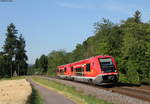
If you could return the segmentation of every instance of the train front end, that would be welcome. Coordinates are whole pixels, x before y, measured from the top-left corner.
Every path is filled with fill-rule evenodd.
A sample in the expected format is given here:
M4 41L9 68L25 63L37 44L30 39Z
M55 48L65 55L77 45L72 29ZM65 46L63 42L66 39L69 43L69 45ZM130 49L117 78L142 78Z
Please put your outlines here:
M95 58L99 61L98 62L97 68L99 73L94 80L95 85L96 84L107 83L117 83L119 78L119 74L117 66L115 61L113 57L111 56L102 56L104 57L99 57Z

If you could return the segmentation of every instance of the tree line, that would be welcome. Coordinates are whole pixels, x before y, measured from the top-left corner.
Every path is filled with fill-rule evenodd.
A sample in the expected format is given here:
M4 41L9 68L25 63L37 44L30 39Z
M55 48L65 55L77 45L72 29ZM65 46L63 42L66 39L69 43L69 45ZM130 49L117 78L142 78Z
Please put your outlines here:
M95 31L94 35L89 37L84 41L80 44L77 44L75 48L72 52L67 52L64 50L53 51L51 52L46 56L45 56L47 61L45 65L47 65L46 69L42 68L49 75L54 75L56 71L56 66L73 62L83 59L98 55L110 55L114 57L116 59L120 73L120 81L122 82L135 83L141 83L150 84L150 22L142 22L141 18L141 14L142 13L137 10L132 17L127 18L127 19L122 21L118 24L116 24L107 19L103 19L99 21L94 24ZM42 62L40 57L40 59L37 59L35 63L31 69L33 72L38 72Z
M11 23L11 24L7 26L6 39L5 38L4 44L2 48L2 51L0 53L0 77L12 77L14 74L19 75L26 75L27 73L28 64L27 63L28 57L27 57L25 48L26 46L25 40L22 35L23 34L19 34L19 37L18 35L18 31L13 23Z
M38 74L47 74L48 68L48 57L45 55L41 55L41 56L38 60L38 57L35 61L35 64L33 66L29 67L28 72L29 75Z

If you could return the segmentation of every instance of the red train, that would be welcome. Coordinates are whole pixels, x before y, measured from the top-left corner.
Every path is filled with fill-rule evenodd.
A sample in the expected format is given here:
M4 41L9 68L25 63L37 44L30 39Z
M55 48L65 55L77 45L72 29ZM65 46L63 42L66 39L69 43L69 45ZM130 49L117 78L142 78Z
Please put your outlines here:
M117 68L116 63L113 57L112 56L108 56L104 55L106 56L98 56L92 57L88 59L83 60L76 62L64 65L58 66L57 72L57 76L64 79L68 79L73 80L86 82L96 84L106 83L111 82L116 83L118 80L119 73Z

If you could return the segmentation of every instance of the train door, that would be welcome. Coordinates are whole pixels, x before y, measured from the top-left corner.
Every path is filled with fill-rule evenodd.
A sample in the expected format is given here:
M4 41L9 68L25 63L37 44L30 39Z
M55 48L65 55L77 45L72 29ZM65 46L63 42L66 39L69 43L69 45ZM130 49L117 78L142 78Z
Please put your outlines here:
M72 65L71 67L71 75L74 75L75 70L74 69Z
M90 76L91 68L91 64L89 63L86 64L85 76Z

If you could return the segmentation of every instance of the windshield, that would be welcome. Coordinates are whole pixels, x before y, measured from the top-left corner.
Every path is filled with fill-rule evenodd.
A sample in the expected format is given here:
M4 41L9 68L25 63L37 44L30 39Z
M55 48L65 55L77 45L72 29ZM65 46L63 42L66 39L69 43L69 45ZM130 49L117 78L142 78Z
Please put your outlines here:
M112 58L104 58L106 59L102 58L104 59L100 58L99 59L99 63L100 61L101 68L104 73L115 72L115 68L113 63L111 59Z

